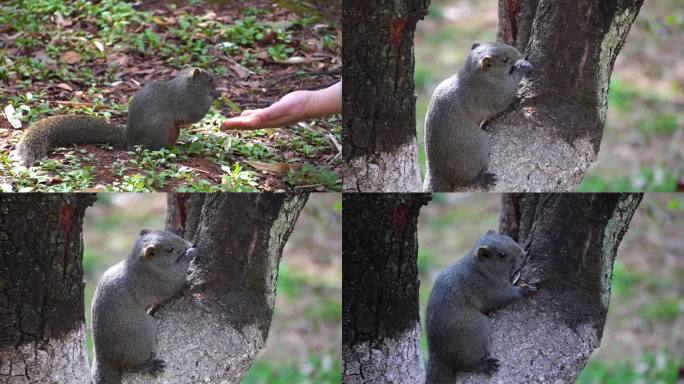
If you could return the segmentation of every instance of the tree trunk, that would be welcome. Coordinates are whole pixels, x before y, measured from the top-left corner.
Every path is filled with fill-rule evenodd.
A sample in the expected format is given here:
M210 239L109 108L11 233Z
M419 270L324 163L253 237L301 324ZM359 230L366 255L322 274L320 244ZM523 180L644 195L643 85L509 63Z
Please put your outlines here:
M521 99L515 110L500 117L486 128L490 134L491 152L489 171L497 174L498 180L493 191L573 191L588 167L597 157L602 137L606 114L608 89L614 62L642 5L644 0L589 0L577 2L548 0L499 0L499 14L498 39L512 45L529 54L529 61L536 67L530 78L522 82L520 92Z
M430 200L430 194L343 194L343 353L344 367L343 380L344 384L359 383L416 383L421 381L424 374L421 356L419 306L419 286L417 264L417 220L420 208Z
M514 383L533 382L570 383L575 381L593 351L600 343L609 303L613 263L619 245L642 198L641 194L515 194L504 196L500 226L500 230L515 239L530 253L521 274L521 281L538 284L539 291L531 297L491 313L493 331L491 353L501 361L501 368L492 378ZM460 373L457 383L481 383L485 375Z
M383 1L370 3L364 0L348 0L343 3L343 33L344 37L343 54L345 64L343 68L344 87L343 98L343 152L347 167L343 172L345 192L390 192L421 191L421 184L417 159L417 145L415 108L413 36L417 22L425 16L429 0Z
M91 194L0 194L0 382L13 384L26 383L91 383L87 356L84 300L82 223L86 208L97 199Z
M125 377L124 383L195 383L200 382L239 383L255 356L265 345L271 321L276 291L276 281L283 248L309 195L279 194L168 194L167 229L181 234L189 241L196 242L199 254L190 266L189 285L178 299L168 303L155 312L154 316L158 323L158 355L167 362L166 371L156 379L141 374L131 374Z

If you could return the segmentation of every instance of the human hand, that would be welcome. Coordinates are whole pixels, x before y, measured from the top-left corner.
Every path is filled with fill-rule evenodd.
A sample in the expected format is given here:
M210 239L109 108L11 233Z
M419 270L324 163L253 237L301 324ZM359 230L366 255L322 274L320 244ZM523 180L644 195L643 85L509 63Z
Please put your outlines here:
M244 110L240 116L228 119L222 125L221 130L235 129L240 130L249 130L280 127L292 124L306 119L326 116L332 114L341 112L341 104L342 92L341 81L327 88L314 91L296 91L288 94L272 105L264 109Z
M278 101L267 108L251 110L244 110L240 116L228 119L222 125L221 130L234 129L245 130L280 127L297 122L306 118L306 112L308 107L311 102L311 91L296 91L286 95Z

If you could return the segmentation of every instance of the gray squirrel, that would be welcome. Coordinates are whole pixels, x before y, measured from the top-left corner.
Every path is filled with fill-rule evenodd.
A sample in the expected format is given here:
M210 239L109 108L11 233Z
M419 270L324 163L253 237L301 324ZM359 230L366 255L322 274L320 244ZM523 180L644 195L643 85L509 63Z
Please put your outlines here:
M426 311L426 327L429 357L427 371L426 384L453 383L457 371L471 371L484 373L491 375L499 369L499 360L490 355L489 348L491 333L490 320L486 313L537 292L536 286L518 287L511 284L511 277L520 267L523 259L526 255L525 251L509 236L497 234L493 231L488 231L477 243L463 259L450 265L440 273L432 289Z
M109 143L117 147L129 149L138 144L152 150L158 150L162 147L176 145L182 126L198 122L204 117L210 108L213 100L218 97L216 80L211 73L199 68L185 67L170 81L156 81L148 84L136 92L128 108L128 120L125 128L108 123L102 119L88 116L72 115L47 117L36 122L24 133L17 147L16 154L21 164L27 167L47 156L50 149L54 147L83 144Z
M95 384L120 384L124 372L133 371L140 371L156 375L164 371L165 362L157 358L154 352L156 345L156 323L148 313L149 309L171 297L183 288L190 262L196 255L196 248L181 237L166 231L151 231L143 229L140 234L128 258L108 269L98 282L92 307L93 333L95 356L92 366L92 376Z
M480 128L483 122L506 110L515 101L520 80L534 68L514 47L498 42L482 44L474 42L463 69L453 76L445 80L435 89L428 108L425 120L425 141L427 164L427 169L423 187L424 191L454 191L457 186L477 184L490 185L494 182L496 176L485 171L489 161L489 139L487 133Z

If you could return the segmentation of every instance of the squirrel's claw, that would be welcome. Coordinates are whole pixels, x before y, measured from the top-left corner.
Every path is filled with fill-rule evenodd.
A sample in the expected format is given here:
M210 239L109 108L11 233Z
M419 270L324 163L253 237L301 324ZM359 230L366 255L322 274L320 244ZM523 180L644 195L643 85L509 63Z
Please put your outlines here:
M151 357L145 361L143 369L145 372L155 376L163 372L166 367L165 361L161 359L157 359L153 357Z
M500 369L500 361L497 359L490 356L487 356L478 363L478 367L480 371L490 376L491 376Z

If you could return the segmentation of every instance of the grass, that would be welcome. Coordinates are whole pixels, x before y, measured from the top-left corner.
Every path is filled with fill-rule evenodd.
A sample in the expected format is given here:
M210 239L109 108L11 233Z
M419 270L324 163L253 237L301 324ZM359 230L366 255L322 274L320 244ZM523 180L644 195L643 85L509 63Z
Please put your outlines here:
M311 355L305 363L280 366L275 367L263 362L257 362L248 370L247 374L242 381L243 384L288 384L293 383L310 384L327 384L340 383L342 372L341 361L333 353L320 356L316 355Z
M655 169L645 168L641 168L638 174L632 175L613 176L601 174L594 172L589 172L585 175L577 189L578 192L642 192L646 190L650 192L669 192L676 191L678 187L680 176L670 173L670 169L664 164L659 164Z
M75 28L63 35L66 44L53 46L45 52L49 59L58 60L60 55L75 48L83 60L103 58L103 53L96 45L90 44L82 38L95 38L109 46L118 46L122 50L130 49L141 54L164 58L168 64L178 67L189 63L190 58L199 58L201 63L207 68L216 60L208 55L208 47L201 39L216 35L223 36L231 45L233 52L239 48L251 48L260 43L268 33L284 59L294 52L294 48L285 49L293 40L291 31L277 30L259 20L255 14L236 20L232 26L213 21L209 17L190 14L181 14L175 24L149 11L138 11L132 4L115 0L105 0L96 4L83 0L69 1L50 0L39 2L14 1L3 6L3 13L0 17L0 23L10 25L16 30L27 32L17 39L18 47L27 48L41 46L45 42L41 39L46 31L45 25L53 25L55 15L59 14L67 24L72 19L80 19L89 21L99 28L95 35L91 35L89 31ZM44 78L50 75L48 71L40 72L45 67L37 64L35 68L28 66L22 67L25 74L40 75ZM143 26L170 25L165 34L159 33L152 29ZM140 33L134 33L130 26L142 26ZM61 66L57 69L68 73L69 67ZM10 66L6 71L11 73L14 67ZM99 77L90 79L100 81ZM256 66L254 69L264 70Z
M653 384L678 384L680 360L664 351L655 355L645 354L640 361L625 361L615 364L608 365L599 361L590 361L577 379L577 384L640 384L644 383Z
M657 147L660 143L675 140L682 123L681 117L672 110L668 100L661 95L639 89L617 76L612 77L608 99L609 117L606 123L606 131L620 134L623 140L631 140L635 145L644 146L652 145ZM596 167L589 170L578 187L578 192L635 192L639 191L666 192L677 191L684 176L684 168L671 160L659 160L648 165L643 164L638 168L631 167L632 171L628 174L615 171L607 173L608 165L602 159L608 158L604 153L600 153L600 160ZM624 131L627 124L633 125L633 131ZM665 154L673 150L666 147L662 149ZM654 112L645 114L649 109ZM619 145L612 142L608 145Z

